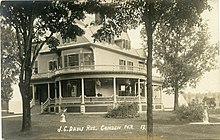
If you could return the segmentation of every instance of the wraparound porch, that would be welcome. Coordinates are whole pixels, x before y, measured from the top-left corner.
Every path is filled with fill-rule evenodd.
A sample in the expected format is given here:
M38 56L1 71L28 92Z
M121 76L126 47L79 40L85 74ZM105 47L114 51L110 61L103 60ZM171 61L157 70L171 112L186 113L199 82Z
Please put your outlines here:
M138 102L139 106L139 112L143 112L146 111L146 99L147 95L146 90L146 83L144 79L136 78L138 79L130 78L117 78L115 77L111 78L107 77L107 78L98 78L65 79L53 82L50 82L42 84L33 84L32 87L33 98L32 102L33 104L37 103L37 102L41 104L41 113L47 112L50 113L60 113L63 108L67 108L67 112L80 113L92 113L107 112L111 108L121 102ZM153 102L154 100L154 109L160 110L163 109L161 98L161 85L156 85L156 83L153 87L154 95Z

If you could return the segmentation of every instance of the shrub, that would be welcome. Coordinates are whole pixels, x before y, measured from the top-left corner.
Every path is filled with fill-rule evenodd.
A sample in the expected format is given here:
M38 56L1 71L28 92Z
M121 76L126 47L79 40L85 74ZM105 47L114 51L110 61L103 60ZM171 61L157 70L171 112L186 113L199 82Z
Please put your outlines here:
M118 106L109 111L108 112L106 115L106 117L111 118L130 118L137 117L138 115L138 103L136 102L128 103L130 102L124 102L119 104L118 105Z
M196 121L204 119L203 118L203 110L204 112L202 105L197 101L193 100L188 106L183 105L177 108L175 112L176 113L176 117L180 120Z

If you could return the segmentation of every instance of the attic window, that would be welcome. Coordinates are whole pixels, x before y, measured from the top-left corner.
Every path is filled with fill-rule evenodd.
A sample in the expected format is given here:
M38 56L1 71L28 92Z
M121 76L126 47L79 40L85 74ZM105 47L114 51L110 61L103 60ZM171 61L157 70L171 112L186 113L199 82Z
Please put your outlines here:
M62 39L62 43L65 44L65 43L76 42L77 40L77 38L74 39L68 38L64 39Z
M131 48L130 43L130 41L123 39L122 44L123 42L122 48L126 49L130 49Z

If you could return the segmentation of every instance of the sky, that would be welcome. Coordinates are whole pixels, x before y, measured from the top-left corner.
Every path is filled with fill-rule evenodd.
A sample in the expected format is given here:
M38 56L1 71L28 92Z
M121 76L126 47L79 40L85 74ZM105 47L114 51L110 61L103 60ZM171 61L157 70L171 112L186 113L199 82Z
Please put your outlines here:
M218 56L218 69L205 73L199 83L198 83L196 88L187 87L184 92L199 93L216 92L220 92L220 56ZM208 22L209 31L211 35L210 42L212 44L217 43L219 40L219 11L219 4L218 0L210 0L208 1L212 8L211 12L207 11L202 14L203 19ZM134 30L130 30L128 33L130 37L131 41L131 45L136 48L142 47L141 46L142 40L139 33L141 28L140 26L139 28L138 28Z

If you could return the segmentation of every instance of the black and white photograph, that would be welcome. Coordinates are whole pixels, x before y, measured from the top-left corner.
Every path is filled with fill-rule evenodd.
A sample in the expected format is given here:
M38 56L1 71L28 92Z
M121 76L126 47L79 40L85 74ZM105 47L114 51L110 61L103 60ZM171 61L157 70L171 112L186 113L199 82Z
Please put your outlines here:
M220 4L218 0L0 0L1 52L1 138L6 140L43 139L62 139L127 140L199 140L203 139L215 140L220 139L220 77L219 8Z

